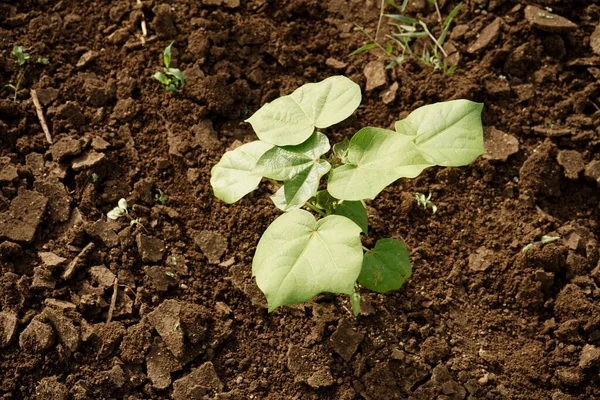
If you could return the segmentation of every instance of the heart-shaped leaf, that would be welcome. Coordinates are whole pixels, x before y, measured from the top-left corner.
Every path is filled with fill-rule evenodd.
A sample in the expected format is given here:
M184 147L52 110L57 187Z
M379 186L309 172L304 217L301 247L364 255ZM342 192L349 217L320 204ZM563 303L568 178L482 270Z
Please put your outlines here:
M417 148L408 136L401 135L396 132L384 129L368 127L362 129L353 136L348 147L347 164L335 168L330 175L327 189L335 198L346 200L360 200L368 198L373 198L387 186L401 177L415 177L425 168L431 165L421 156Z
M245 121L250 123L259 138L264 141L279 146L300 144L310 137L315 128L325 128L342 121L351 115L361 102L361 96L360 87L348 78L341 76L334 76L317 83L306 84L297 89L290 95L281 97L265 105Z
M309 300L319 293L326 292L350 294L354 292L354 284L361 270L363 255L360 238L360 228L348 218L332 215L316 221L310 212L302 210L293 210L278 217L267 229L258 243L253 262L252 271L259 287L268 299L269 312L282 305L299 303Z
M407 248L402 242L392 239L382 239L377 241L374 249L370 252L364 254L362 269L358 279L359 283L369 289L381 293L385 293L389 291L399 289L402 285L411 275L412 269Z
M260 141L255 141L240 146L233 150L225 153L219 162L211 169L211 184L216 197L228 203L232 203L238 200L256 188L260 182L262 176L255 169L256 164L260 157L267 151L273 147L273 145Z
M275 205L283 211L287 211L300 208L312 197L316 195L321 177L329 171L331 167L327 161L323 160L318 160L318 162L310 165L290 180L285 181L283 186L271 197Z
M481 119L483 104L461 99L433 104L421 107L409 114L406 119L396 122L395 127L396 131L411 138L425 159L432 164L443 166L460 166L467 165L473 161L480 155L485 153L483 142L483 131Z

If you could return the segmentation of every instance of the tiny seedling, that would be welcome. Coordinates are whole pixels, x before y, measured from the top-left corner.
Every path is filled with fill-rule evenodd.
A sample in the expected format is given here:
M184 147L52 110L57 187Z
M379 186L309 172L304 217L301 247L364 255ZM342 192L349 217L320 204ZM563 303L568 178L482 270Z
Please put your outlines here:
M167 91L179 92L183 87L185 82L184 77L182 73L179 69L170 67L171 63L171 47L174 42L172 42L165 49L163 53L163 61L164 65L163 72L158 71L153 74L152 77L161 83Z
M157 188L156 190L157 192L154 196L154 200L158 203L159 203L163 205L167 204L168 198L164 193L162 190Z
M107 218L114 220L118 220L120 217L125 216L129 219L131 226L138 225L142 226L140 218L135 219L130 216L126 199L122 198L119 201L117 206L107 213Z
M427 197L421 193L417 192L412 194L417 202L417 204L425 209L425 210L429 207L434 215L437 211L437 207L431 200L431 198L432 194L430 192Z
M20 71L17 80L16 84L9 83L4 85L2 89L8 88L14 90L14 95L13 102L17 103L17 95L21 85L26 73L26 65L27 61L31 58L30 54L25 52L25 47L17 45L14 46L11 54L16 57L18 62L19 66L23 67ZM37 58L34 63L47 65L50 61L46 58Z
M551 243L556 241L560 239L560 237L557 237L545 235L541 237L539 241L533 241L525 246L523 247L522 252L526 252L531 249L534 245L539 244L543 245Z
M267 299L269 312L282 305L305 302L322 292L349 294L355 316L360 310L360 295L355 289L357 284L380 293L398 289L412 273L407 247L396 239L379 239L371 250L362 246L361 233L368 235L368 219L364 200L374 198L386 187L400 178L414 178L429 166L460 166L469 164L484 152L481 118L482 105L466 100L456 100L428 105L415 110L406 119L395 122L395 130L370 127L362 128L351 138L331 147L327 136L319 131L345 120L361 103L361 88L345 76L334 76L320 82L303 85L291 94L267 103L248 119L259 139L225 153L211 171L211 183L215 196L228 203L235 202L256 188L263 177L278 188L271 198L276 207L284 212L264 232L257 246L252 265L252 273ZM327 175L326 190L321 185L321 178Z
M407 57L413 57L428 65L432 66L434 70L440 70L451 76L455 71L457 66L449 66L447 62L448 55L443 45L448 35L451 24L461 8L462 2L453 8L446 18L442 18L437 0L426 0L435 6L439 27L439 36L435 36L425 22L403 15L409 0L404 0L400 7L392 0L382 0L380 8L380 15L375 38L362 27L356 24L357 29L369 39L369 43L351 52L350 56L377 48L381 50L390 61L385 68L389 69L404 62ZM377 39L381 23L384 16L391 20L390 24L394 30L391 34L385 34L386 42L381 44ZM398 10L399 14L384 14L385 2ZM420 54L413 51L414 42L420 39L424 41Z

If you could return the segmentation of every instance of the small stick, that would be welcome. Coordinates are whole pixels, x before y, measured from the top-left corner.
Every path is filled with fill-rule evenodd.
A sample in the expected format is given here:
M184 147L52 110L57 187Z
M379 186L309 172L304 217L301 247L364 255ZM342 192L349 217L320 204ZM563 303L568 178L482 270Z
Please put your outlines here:
M30 92L36 111L39 120L47 140L49 144L53 144L51 135L43 114L43 110L39 101L39 99L35 90L31 88Z
M111 299L110 306L108 311L107 322L108 324L111 321L116 304L118 289L118 278L115 277L114 283L113 286L113 293Z

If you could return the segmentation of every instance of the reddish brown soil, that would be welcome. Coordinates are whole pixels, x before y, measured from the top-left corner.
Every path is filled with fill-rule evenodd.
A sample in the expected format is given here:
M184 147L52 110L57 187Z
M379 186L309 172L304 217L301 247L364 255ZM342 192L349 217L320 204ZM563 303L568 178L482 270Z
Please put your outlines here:
M388 236L405 240L411 251L414 274L401 290L385 295L363 293L363 314L353 319L347 297L323 295L306 304L266 312L264 299L251 278L251 259L260 234L278 214L268 198L267 184L236 204L226 205L212 196L209 171L229 146L255 138L249 125L242 121L261 105L304 84L342 73L366 88L365 66L378 58L376 52L347 58L347 53L367 42L352 24L375 28L378 1L338 0L237 1L221 0L143 1L141 9L134 0L100 1L6 0L0 6L0 84L18 81L19 67L10 53L14 45L24 45L32 55L15 104L8 89L0 94L0 393L2 399L201 398L232 399L600 399L600 266L598 262L600 86L600 59L590 47L600 7L584 2L539 1L578 25L571 32L546 32L525 19L522 2L498 0L466 2L449 39L460 55L458 71L450 77L412 60L387 72L385 84L363 93L363 103L351 119L328 132L335 142L364 126L386 127L420 105L462 97L483 103L489 155L464 168L431 168L414 180L400 180L369 203L370 240ZM162 50L173 40L174 64L186 72L186 86L180 94L168 93L149 76L161 68ZM105 219L121 197L126 197L139 224ZM46 143L31 97L31 89L36 89L55 144ZM409 192L431 192L439 210L436 214L417 208ZM435 10L416 0L407 14L435 22ZM471 47L497 17L498 30L482 50ZM559 241L522 252L522 247L544 235L561 236ZM396 81L399 89L387 105L381 99ZM145 46L140 41L142 18L149 26ZM164 205L154 200L158 188L169 197ZM49 65L33 64L35 57L49 57ZM445 15L455 3L450 1L441 10Z

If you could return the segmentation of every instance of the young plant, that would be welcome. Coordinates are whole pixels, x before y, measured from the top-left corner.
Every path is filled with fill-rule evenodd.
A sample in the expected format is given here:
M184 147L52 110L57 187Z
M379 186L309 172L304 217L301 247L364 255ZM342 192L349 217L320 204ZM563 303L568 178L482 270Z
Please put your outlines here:
M362 101L360 87L346 77L334 76L320 82L303 85L291 94L266 104L248 119L259 139L225 153L211 171L211 183L216 197L228 203L235 202L256 188L263 177L280 188L270 197L277 208L285 212L271 223L259 241L253 260L252 273L268 301L269 312L282 305L304 302L323 292L349 294L356 315L360 308L360 296L356 290L357 284L380 293L398 289L412 273L407 247L396 239L379 239L373 249L363 248L360 233L368 235L368 220L364 200L374 198L387 186L402 177L414 178L426 168L434 165L449 166L467 165L484 153L481 115L482 105L466 100L457 100L425 106L413 111L406 119L395 122L395 131L367 126L361 129L350 139L334 145L332 151L328 138L320 130L341 122L352 114ZM321 178L327 174L326 185L321 185ZM304 210L305 206L316 214Z
M156 188L157 193L155 193L154 198L155 202L165 205L166 204L168 200L168 196L166 196L162 190L157 188L157 190Z
M461 7L462 3L453 8L446 18L443 20L437 0L426 0L435 7L439 25L440 34L437 38L425 22L403 15L408 2L404 0L400 7L392 0L382 0L380 17L375 38L368 34L364 28L357 25L357 27L371 42L353 51L350 55L358 54L378 47L390 60L386 67L388 69L404 62L407 57L413 57L428 65L432 66L435 70L440 70L449 75L455 72L457 66L449 66L447 62L448 55L443 46L449 32L451 24ZM385 35L387 41L384 45L377 40L381 21L384 16L392 20L390 24L396 31ZM414 41L420 39L425 40L420 54L413 52ZM384 14L385 2L398 10L399 14Z
M526 252L531 249L534 245L538 244L542 245L552 243L559 240L561 238L547 235L545 235L541 237L539 241L533 241L522 248L521 252Z
M107 213L107 216L109 219L116 220L125 215L130 221L130 225L133 226L140 223L140 218L135 219L130 216L128 209L128 204L125 198L121 198L118 202L117 206Z
M421 193L417 192L412 194L417 202L417 204L425 209L425 210L429 207L434 215L437 211L437 206L431 200L431 193L427 196Z
M27 61L31 58L30 54L25 52L25 47L17 45L14 46L11 54L16 57L18 62L19 66L23 67L20 71L17 80L16 84L9 83L4 85L2 89L8 88L14 90L14 95L13 102L17 103L17 96L20 89L21 84L25 76L26 70L26 65ZM37 58L34 63L47 65L50 61L46 58Z
M151 76L158 81L164 86L165 90L170 91L179 92L183 87L185 82L184 77L182 73L179 69L170 67L171 61L171 47L174 42L172 42L165 49L163 55L163 59L164 67L163 69L164 73L159 71L156 72Z

